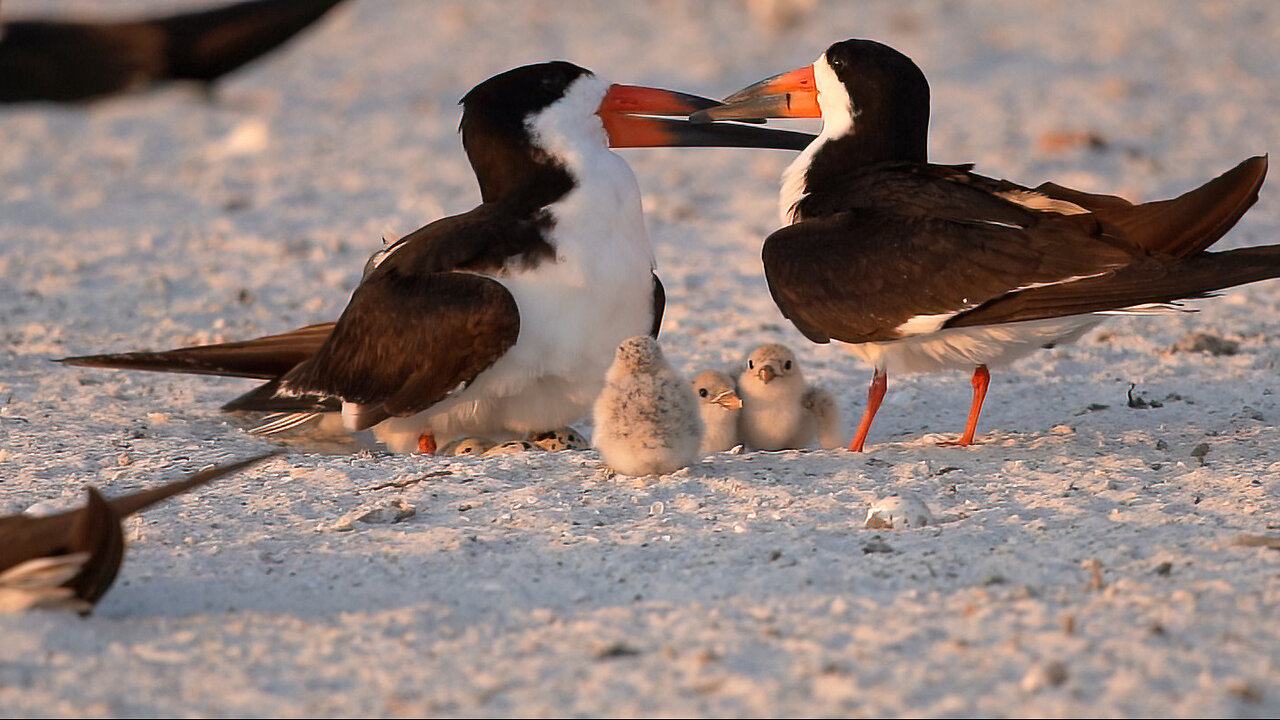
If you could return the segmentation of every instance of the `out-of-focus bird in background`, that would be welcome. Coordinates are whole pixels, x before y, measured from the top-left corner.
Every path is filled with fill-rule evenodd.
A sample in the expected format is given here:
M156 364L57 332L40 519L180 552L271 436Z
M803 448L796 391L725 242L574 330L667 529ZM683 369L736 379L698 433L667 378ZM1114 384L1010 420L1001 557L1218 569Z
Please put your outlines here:
M163 17L117 22L95 22L46 19L0 20L0 103L39 101L81 102L125 92L142 90L172 81L193 81L210 90L220 78L271 51L319 19L342 0L255 0Z
M92 486L87 486L88 501L86 507L45 516L18 515L0 518L0 611L18 611L33 608L73 609L86 615L111 586L123 561L125 543L121 524L123 519L161 501L257 463L278 453L273 452L212 468L164 485L108 500Z

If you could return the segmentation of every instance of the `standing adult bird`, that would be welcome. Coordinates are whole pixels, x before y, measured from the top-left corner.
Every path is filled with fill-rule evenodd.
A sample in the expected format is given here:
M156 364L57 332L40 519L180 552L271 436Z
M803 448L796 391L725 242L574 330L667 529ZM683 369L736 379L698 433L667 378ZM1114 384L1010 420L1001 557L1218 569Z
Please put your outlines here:
M600 388L618 342L632 335L658 333L665 300L642 215L638 183L625 161L608 148L675 145L799 148L811 136L733 124L703 125L651 115L683 115L716 102L672 92L607 83L579 66L559 61L521 67L485 80L462 98L461 139L480 186L482 203L472 211L430 223L374 255L339 320L265 338L174 350L67 358L66 362L81 365L257 377L269 382L226 405L225 409L287 412L269 427L278 430L340 406L347 429L370 429L394 451L430 451L454 437L522 435L564 426L586 414Z
M1010 361L1046 344L1074 339L1108 313L1147 309L1280 275L1280 245L1207 253L1255 201L1267 169L1266 156L1251 158L1210 182L1175 199L1138 204L1117 197L1080 192L1050 182L1031 188L974 174L971 165L936 165L926 161L929 90L924 74L907 56L880 43L855 39L833 44L810 66L766 79L726 99L724 106L696 113L694 119L822 117L822 132L783 173L780 210L785 226L766 239L762 255L770 292L783 313L813 342L841 341L876 367L864 416L849 448L860 452L887 387L887 373L973 367L973 403L959 445L971 444L989 381L988 364Z
M341 0L252 0L245 2L159 17L117 22L94 22L36 19L5 22L0 29L0 103L40 101L84 102L120 93L142 90L167 82L192 81L210 89L221 77L269 52L321 18Z

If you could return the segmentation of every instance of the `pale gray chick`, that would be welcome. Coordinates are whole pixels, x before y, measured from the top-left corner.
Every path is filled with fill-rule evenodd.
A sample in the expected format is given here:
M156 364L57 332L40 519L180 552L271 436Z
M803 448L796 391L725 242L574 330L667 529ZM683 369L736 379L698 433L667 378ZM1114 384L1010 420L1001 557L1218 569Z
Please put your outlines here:
M840 447L843 443L838 410L833 397L826 390L807 385L793 351L779 344L765 344L754 349L748 357L746 367L738 377L738 389L744 407L739 417L739 429L742 441L753 449L774 450L812 447L816 438L824 448Z
M697 461L703 430L697 400L687 381L674 371L666 361L657 342L648 336L635 336L623 341L616 350L615 358L606 375L605 386L595 402L593 442L604 462L618 473L636 476L669 473Z
M703 455L726 451L740 444L738 428L739 417L743 404L736 391L734 381L728 374L714 370L705 370L697 375L692 384L699 401L699 408L704 430L700 451Z

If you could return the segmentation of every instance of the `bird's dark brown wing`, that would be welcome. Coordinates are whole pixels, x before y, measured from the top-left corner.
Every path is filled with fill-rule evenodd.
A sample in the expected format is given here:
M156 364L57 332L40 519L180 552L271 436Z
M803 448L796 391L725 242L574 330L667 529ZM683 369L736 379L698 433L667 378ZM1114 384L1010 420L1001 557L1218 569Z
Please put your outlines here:
M157 19L148 23L162 31L166 40L166 78L211 82L273 50L312 24L342 0L252 0Z
M1037 223L1038 214L1000 195L1032 192L1009 181L988 178L971 172L971 165L939 165L904 162L884 162L865 166L853 166L841 175L832 178L820 188L809 193L797 205L800 219L814 219L856 209L878 209L898 215L959 221L981 221L1026 227Z
M526 212L496 202L482 204L469 212L437 220L405 236L384 250L375 254L366 268L365 279L394 270L400 274L442 272L455 270L499 274L509 271L531 269L543 262L554 260L555 251L545 238L554 223L550 214L542 210Z
M1133 205L1119 198L1086 194L1049 183L1036 188L1053 197L1068 198L1093 212L1099 221L1111 226L1116 234L1154 254L1188 257L1203 251L1224 236L1256 201L1268 168L1268 157L1258 156L1246 160L1219 176L1175 198Z
M810 340L856 342L894 340L913 333L902 326L914 318L938 317L937 322L1026 286L1091 275L1131 263L1135 250L1106 236L1089 215L1053 217L1025 228L993 222L943 220L920 213L906 214L877 209L855 209L790 225L772 234L764 243L763 258L768 285L779 308Z
M408 415L425 410L496 362L516 341L520 329L519 313L514 298L500 283L482 276L463 273L406 273L380 267L356 291L326 344L315 355L282 378L282 393L327 395L364 406L358 424L362 430L392 416Z
M108 501L93 487L87 487L88 499L85 507L45 517L12 516L0 518L0 573L30 560L81 553L85 556L75 573L63 586L71 589L75 597L93 606L112 585L123 559L124 547L121 520L129 515L175 495L247 467L279 453L274 452L218 466L161 486L133 493Z
M0 43L0 102L43 101L78 102L148 87L167 80L194 80L208 83L275 48L326 13L341 0L256 0L159 18L124 22L69 22L54 20L25 20L6 23Z
M402 279L449 275L449 271L467 271L466 280L431 279L428 284L446 294L479 284L471 273L486 273L500 276L511 271L525 270L555 259L555 252L544 236L553 223L549 215L540 211L521 213L491 202L466 213L438 220L408 235L371 257L362 284L378 288L365 291L360 308L347 323L348 336L341 345L353 353L350 334L355 326L378 327L391 333L376 342L396 344L407 327L373 321L372 298L380 294L389 306L396 302L385 294L406 288L417 304L407 311L425 328L437 334L432 342L444 348L451 345L441 334L451 327L462 332L455 347L464 353L468 344L466 323L440 324L430 321L430 287L418 287ZM158 352L136 352L70 357L58 361L80 366L219 375L267 379L266 383L228 402L223 409L273 412L318 411L338 409L334 397L320 394L307 394L294 387L290 393L280 393L280 380L284 375L317 353L327 343L337 324L332 322L313 325L286 333L248 340L188 347ZM457 298L442 296L441 312L457 312ZM477 296L477 302L495 299L491 288ZM499 305L510 301L509 294Z
M86 553L87 557L78 574L67 583L76 597L92 605L96 603L111 586L123 561L124 551L124 541L121 517L92 486L87 488L88 504L78 516L69 538L67 553Z
M49 516L35 517L22 514L0 518L0 571L30 559L69 552L68 548L71 544L84 507ZM170 497L262 461L279 453L273 452L215 467L158 487L140 491L107 501L112 513L123 518Z
M1144 256L1127 265L1096 277L1056 285L1032 288L997 298L948 320L945 327L961 327L1013 322L1117 310L1151 304L1168 304L1180 300L1206 297L1217 291L1243 284L1280 277L1280 245L1243 248L1219 253L1199 253L1187 258L1176 258L1165 255Z
M653 310L653 317L650 334L652 337L657 338L660 333L662 321L664 314L666 298L665 289L655 272L653 275L653 300L652 304Z

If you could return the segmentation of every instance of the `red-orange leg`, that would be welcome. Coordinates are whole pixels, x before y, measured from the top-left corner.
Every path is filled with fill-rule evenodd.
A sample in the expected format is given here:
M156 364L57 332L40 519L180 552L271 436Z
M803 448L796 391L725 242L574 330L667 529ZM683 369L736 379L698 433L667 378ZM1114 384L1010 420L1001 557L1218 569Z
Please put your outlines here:
M419 435L418 444L418 451L423 454L434 454L438 448L436 440L432 433L424 433Z
M980 365L975 368L971 381L973 392L972 403L965 430L961 438L957 441L950 441L941 444L952 446L967 446L973 444L977 424L990 382L990 375L986 365Z
M887 374L882 368L877 368L869 387L867 404L858 429L848 449L852 452L862 452L874 417L881 405L887 391Z

